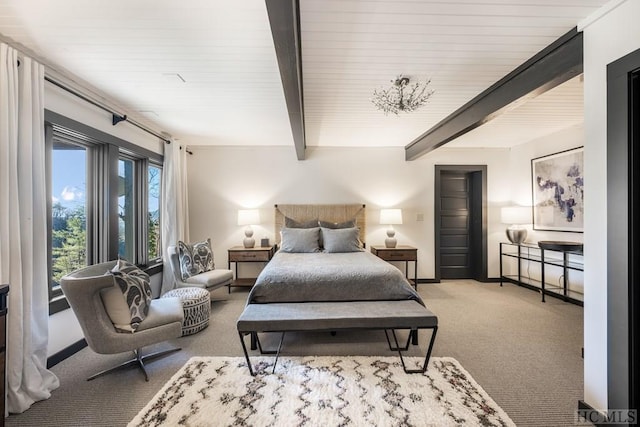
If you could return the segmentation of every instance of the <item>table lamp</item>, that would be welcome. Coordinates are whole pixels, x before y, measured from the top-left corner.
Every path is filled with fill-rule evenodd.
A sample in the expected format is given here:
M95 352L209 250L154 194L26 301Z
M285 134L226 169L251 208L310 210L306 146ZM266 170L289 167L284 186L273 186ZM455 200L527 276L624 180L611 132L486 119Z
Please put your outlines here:
M397 240L395 238L395 231L392 225L402 224L402 213L401 209L381 209L380 214L380 223L390 225L386 232L388 237L385 240L385 246L388 248L395 248L397 244Z
M256 225L260 223L259 210L255 209L250 209L246 210L238 210L238 225L247 225L244 231L245 237L243 241L244 248L253 248L255 245L255 239L251 236L253 236L253 232L252 225Z
M506 234L510 242L516 244L520 244L524 242L527 236L527 230L523 225L531 223L531 207L523 206L510 206L501 208L501 222L504 224L509 224L506 230Z

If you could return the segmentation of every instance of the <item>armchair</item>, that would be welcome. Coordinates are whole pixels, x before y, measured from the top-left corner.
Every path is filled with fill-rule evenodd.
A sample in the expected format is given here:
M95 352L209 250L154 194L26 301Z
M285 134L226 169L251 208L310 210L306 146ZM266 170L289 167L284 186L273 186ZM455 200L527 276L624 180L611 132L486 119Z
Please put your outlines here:
M105 273L113 268L117 261L112 261L82 268L65 276L60 280L61 288L76 316L79 322L88 345L95 352L101 354L111 354L132 351L135 357L117 366L91 376L86 380L91 380L121 368L132 366L137 366L142 370L147 382L149 378L143 362L180 350L180 348L174 348L145 355L141 353L143 347L171 339L180 337L184 315L181 302L177 297L151 300L148 314L133 333L118 332L107 312L100 291L115 286L114 277Z
M178 250L176 246L168 246L168 252L175 282L177 288L190 287L197 287L212 291L218 288L229 285L233 282L233 274L232 270L226 269L215 269L199 274L195 275L184 280L182 278Z

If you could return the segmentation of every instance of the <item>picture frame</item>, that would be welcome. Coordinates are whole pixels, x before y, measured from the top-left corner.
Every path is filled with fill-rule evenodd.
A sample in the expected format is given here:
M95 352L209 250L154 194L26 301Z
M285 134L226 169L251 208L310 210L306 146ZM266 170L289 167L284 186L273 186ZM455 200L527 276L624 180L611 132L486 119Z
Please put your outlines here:
M584 222L584 148L583 146L531 159L532 187L533 229L538 230L574 232L583 232Z

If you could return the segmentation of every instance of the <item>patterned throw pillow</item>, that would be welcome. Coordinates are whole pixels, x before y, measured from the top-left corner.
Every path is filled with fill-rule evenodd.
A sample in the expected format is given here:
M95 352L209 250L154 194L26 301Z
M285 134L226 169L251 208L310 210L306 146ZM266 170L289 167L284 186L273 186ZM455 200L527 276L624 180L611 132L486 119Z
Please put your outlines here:
M117 330L129 332L134 332L140 324L147 316L152 298L152 292L148 275L137 267L123 260L118 260L117 264L106 274L110 274L114 277L115 287L102 291L102 297L108 314Z
M195 275L210 271L214 269L214 262L213 253L211 249L211 243L209 238L206 241L189 244L179 241L178 244L178 253L182 280L185 280Z
M148 280L145 280L141 275L128 274L117 271L112 273L116 282L123 294L126 302L129 308L131 319L131 328L135 331L148 314L152 296L151 289Z

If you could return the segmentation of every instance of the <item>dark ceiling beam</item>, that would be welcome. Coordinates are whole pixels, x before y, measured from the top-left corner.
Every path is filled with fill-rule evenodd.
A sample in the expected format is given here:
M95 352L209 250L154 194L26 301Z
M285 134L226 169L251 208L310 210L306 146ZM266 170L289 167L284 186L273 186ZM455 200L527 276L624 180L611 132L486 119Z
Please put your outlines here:
M302 71L300 23L299 0L265 0L281 78L296 152L298 160L304 160L306 145L305 136Z
M535 97L583 72L583 35L574 28L467 103L434 126L405 147L405 160L414 160L423 155L438 148L485 123L528 99Z

